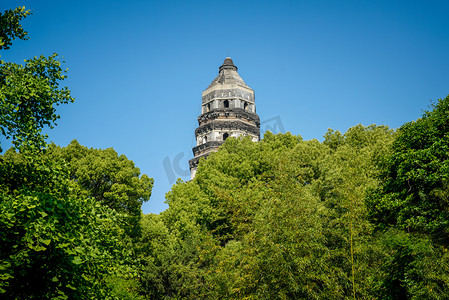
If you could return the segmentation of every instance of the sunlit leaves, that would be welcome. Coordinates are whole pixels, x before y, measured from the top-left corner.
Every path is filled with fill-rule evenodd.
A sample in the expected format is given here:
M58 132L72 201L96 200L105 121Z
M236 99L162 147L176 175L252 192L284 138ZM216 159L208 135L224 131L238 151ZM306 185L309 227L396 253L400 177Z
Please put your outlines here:
M435 241L447 244L449 240L449 213L447 209L449 196L448 190L449 178L449 140L448 136L449 122L449 96L433 105L433 110L426 112L422 118L416 121L404 124L398 131L398 136L393 146L393 152L384 161L384 184L382 189L372 194L368 202L372 219L381 227L396 225L410 232L430 233L434 236Z
M60 88L59 83L66 78L62 69L56 53L51 56L47 57L42 56L33 58L25 61L25 65L21 65L0 61L0 124L1 134L8 138L12 138L15 146L18 147L24 145L43 147L45 136L41 133L42 129L46 126L52 127L60 116L56 114L56 105L67 103L75 101L66 87Z
M140 174L140 170L135 166L133 161L129 160L125 155L118 155L116 151L110 148L104 150L100 149L88 148L79 144L75 139L66 147L62 147L50 145L46 151L46 157L57 161L66 166L71 180L70 183L72 191L80 197L87 197L92 198L104 205L128 216L127 232L131 235L136 235L138 231L138 222L141 216L141 207L143 203L149 200L153 184L153 179L144 174Z
M0 14L0 49L9 49L12 44L12 42L16 37L23 40L28 39L27 32L25 31L20 23L22 19L31 14L30 10L26 10L24 6L22 7L18 7L14 9L7 10L1 13Z

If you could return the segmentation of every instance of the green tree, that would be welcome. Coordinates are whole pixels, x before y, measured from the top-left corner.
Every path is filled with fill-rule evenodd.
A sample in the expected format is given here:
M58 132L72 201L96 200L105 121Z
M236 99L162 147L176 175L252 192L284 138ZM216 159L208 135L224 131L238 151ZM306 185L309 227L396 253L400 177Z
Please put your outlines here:
M382 156L388 153L394 136L392 130L385 126L371 125L367 127L358 125L351 128L343 135L339 131L334 132L330 130L326 133L324 143L329 149L319 162L320 169L320 175L315 184L316 191L328 209L328 215L326 219L326 244L329 250L329 263L333 268L340 286L343 290L343 295L352 298L362 298L371 297L375 293L373 288L374 276L377 272L383 258L381 247L376 243L373 234L374 227L369 221L364 200L368 191L379 186L378 175L380 171L375 165Z
M56 106L74 101L67 87L60 87L60 82L67 78L56 53L48 57L42 56L26 60L24 65L17 64L0 60L0 133L7 138L12 138L13 144L17 147L24 145L30 145L41 148L45 145L44 140L47 136L41 133L45 126L53 127L59 117L56 113ZM26 39L27 33L20 24L20 20L30 14L23 6L12 10L8 10L0 15L0 34L1 42L0 49L8 49L15 38Z
M9 49L12 44L12 41L17 38L24 40L28 39L28 34L23 28L20 23L22 19L31 14L30 10L26 10L24 6L22 7L18 7L13 10L7 10L0 14L0 49Z
M449 270L447 249L449 245L448 179L449 175L449 140L447 134L449 127L449 96L432 105L432 110L426 111L420 119L405 124L399 128L390 153L377 164L383 169L381 175L382 185L370 193L366 200L370 219L377 226L379 237L386 253L386 265L390 268L384 271L382 277L378 279L380 296L386 299L400 299L404 298L417 299L429 298L440 299L448 297L449 283Z
M445 245L449 245L449 212L447 208L449 204L449 138L447 134L449 127L449 96L444 99L438 100L431 111L426 111L421 119L404 124L398 131L398 136L393 145L392 154L386 158L383 176L384 183L381 190L372 197L368 202L372 219L380 226L384 228L391 225L397 226L411 232L430 233L436 242Z
M47 136L42 134L42 128L49 126L52 128L59 116L57 115L55 106L65 103L73 102L75 100L70 96L70 92L67 87L59 88L59 81L66 79L65 72L61 68L61 63L57 58L57 54L53 54L47 58L43 56L33 58L25 61L25 66L8 62L0 61L0 123L1 133L7 138L13 138L13 144L17 147L28 144L39 147L45 146L44 140Z
M58 117L54 105L73 101L68 88L59 88L59 82L65 78L55 54L47 58L43 56L26 61L25 66L0 61L0 133L13 141L19 152L13 149L0 156L0 297L7 299L118 299L134 298L134 291L117 288L116 282L134 281L132 239L123 231L123 215L92 198L75 193L64 161L45 154L45 136L40 133L45 124L52 126ZM1 49L9 48L14 38L25 38L26 34L18 22L29 13L23 7L0 14L1 32Z
M201 270L196 267L199 260L199 251L198 247L202 247L201 236L203 235L200 231L193 228L185 228L185 232L189 232L189 236L182 238L178 236L179 232L174 231L170 232L164 223L160 215L149 214L144 216L141 221L142 225L142 231L140 247L138 252L142 268L140 279L143 294L150 299L192 298L196 298L200 297L202 289L201 280Z
M145 174L140 175L140 170L124 155L118 155L116 151L111 148L103 149L88 148L79 144L75 139L66 147L60 147L52 144L47 151L47 155L66 164L72 181L78 195L84 197L90 197L111 208L139 219L141 215L141 205L150 198L152 186L154 181Z
M0 195L0 293L4 298L13 299L40 299L44 298L79 299L86 297L103 298L111 294L105 280L111 274L132 273L127 266L131 265L132 253L131 242L120 225L122 218L115 211L103 206L93 199L76 197L70 193L70 185L67 174L61 166L41 154L27 155L19 155L12 149L0 157L0 177L9 177L9 181L3 180Z

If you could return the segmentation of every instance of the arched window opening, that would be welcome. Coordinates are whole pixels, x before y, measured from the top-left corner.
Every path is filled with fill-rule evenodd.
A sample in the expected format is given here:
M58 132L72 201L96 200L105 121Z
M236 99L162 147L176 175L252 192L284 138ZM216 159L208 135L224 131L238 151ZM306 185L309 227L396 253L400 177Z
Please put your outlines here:
M224 102L224 108L229 108L229 102L230 101L226 100Z
M248 103L246 102L244 102L244 110L248 110Z
M223 136L223 141L225 141L229 136L229 134L228 133L224 133Z
M210 110L210 103L208 103L206 108L206 112L209 112Z
M203 139L203 144L207 142L207 136L204 136Z

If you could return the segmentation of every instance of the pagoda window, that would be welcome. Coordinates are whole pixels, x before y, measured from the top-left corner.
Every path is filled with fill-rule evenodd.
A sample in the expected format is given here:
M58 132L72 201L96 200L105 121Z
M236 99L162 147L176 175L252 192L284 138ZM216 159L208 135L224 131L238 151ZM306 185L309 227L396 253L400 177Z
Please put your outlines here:
M224 102L224 108L229 108L229 102L230 101L226 100Z
M224 133L223 136L223 141L225 141L229 136L229 134L228 133Z

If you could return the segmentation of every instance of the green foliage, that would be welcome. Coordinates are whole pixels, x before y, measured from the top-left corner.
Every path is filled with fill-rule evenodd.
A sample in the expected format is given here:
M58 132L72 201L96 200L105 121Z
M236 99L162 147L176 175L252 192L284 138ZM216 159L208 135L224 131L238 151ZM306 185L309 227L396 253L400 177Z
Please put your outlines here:
M391 152L377 163L382 169L381 177L382 185L370 193L366 200L369 217L377 227L387 256L385 277L380 280L382 297L388 299L410 298L415 299L432 298L436 299L447 298L449 286L447 249L449 245L448 179L449 173L449 142L447 135L449 124L449 96L432 106L432 110L425 112L422 118L405 124L398 130Z
M36 153L23 153L19 160L15 161L10 150L6 159L2 156L2 166L7 166L9 170L27 170L22 173L18 172L17 183L12 186L4 183L0 198L0 245L1 253L0 292L4 298L21 298L40 299L44 298L79 299L86 297L103 298L110 294L104 283L105 277L125 269L125 262L131 262L130 241L120 226L121 218L116 212L101 205L93 199L73 197L70 193L69 182L59 168L54 166L52 161ZM25 177L29 173L34 174L30 177ZM3 178L4 173L0 172Z
M328 131L325 142L305 141L288 133L276 135L269 133L257 144L247 139L228 138L218 152L210 154L208 158L200 163L194 180L186 183L178 182L166 196L170 208L154 219L158 221L149 227L160 228L159 234L143 243L161 251L148 250L147 267L142 274L149 279L144 291L152 298L163 299L185 298L270 299L312 298L317 299L354 298L374 298L376 291L373 283L385 254L373 236L373 227L367 218L364 198L367 190L378 186L376 163L383 154L388 153L393 137L393 131L381 125L365 127L358 125L343 135L338 132ZM159 287L154 294L154 285Z
M384 183L381 189L372 195L368 202L370 209L370 214L375 223L382 228L393 225L411 232L427 233L431 234L436 242L447 245L449 244L449 212L447 208L449 204L448 190L449 168L449 140L447 136L449 125L449 96L433 105L433 110L425 113L422 118L416 121L404 124L398 131L398 136L394 143L391 155L386 158L383 176Z
M30 10L26 10L24 6L22 7L18 7L13 10L7 10L0 14L0 50L5 49L9 49L12 44L12 41L17 38L24 40L28 39L28 33L25 31L20 23L22 19L31 14Z
M123 156L119 157L111 148L97 154L93 149L83 149L91 160L83 162L107 166L99 170L105 177L112 173L120 178L107 179L102 183L110 189L103 190L102 198L122 202L111 205L105 205L91 193L89 189L74 182L80 178L70 178L69 171L76 173L77 165L70 169L64 158L56 155L57 150L61 148L51 147L55 152L47 150L41 130L47 125L52 126L57 119L55 106L73 101L68 88L59 88L59 82L66 78L56 54L47 58L43 56L25 61L25 66L0 61L0 134L12 139L19 152L12 148L0 157L0 299L140 299L137 295L138 285L133 241L125 231L130 222L124 212L132 211L136 216L138 202L148 198L153 182L147 177L139 178L139 170ZM20 20L30 13L23 8L0 13L0 49L8 49L15 37L25 39L27 34L20 25ZM113 180L120 182L119 187L107 184ZM83 171L91 176L92 169L87 168ZM98 156L99 163L94 159Z
M295 299L308 297L313 298L319 297L324 298L334 290L333 279L326 275L326 271L330 271L323 257L326 253L325 240L322 218L325 213L325 208L319 198L311 194L311 190L298 183L298 178L293 172L289 172L284 169L291 165L289 161L283 161L275 172L273 181L268 184L269 188L265 193L263 203L255 214L251 230L241 238L226 244L223 257L219 259L220 265L226 266L227 271L233 275L234 282L229 282L226 275L221 278L230 288L229 293L236 299L247 297L251 297L267 299ZM237 265L238 272L233 268Z
M127 159L125 155L119 155L112 148L104 149L100 149L88 148L79 144L75 139L66 147L50 146L46 153L53 159L60 160L66 164L72 181L77 193L81 196L94 198L99 202L119 212L127 213L132 216L140 218L141 211L140 209L143 202L148 201L151 195L151 191L154 181L145 174L140 174L139 168L135 167L133 161Z
M448 297L447 291L449 290L449 254L447 250L441 247L435 246L428 237L411 234L395 229L391 229L379 236L384 250L385 258L376 277L377 293L378 297L384 299L444 299Z
M65 73L61 68L61 63L57 58L57 54L53 54L47 58L43 56L33 58L25 61L25 65L20 65L8 62L0 61L0 124L1 134L8 138L12 138L15 146L19 147L23 145L32 145L40 148L44 146L44 140L46 136L41 134L43 126L53 126L59 117L56 113L56 105L75 101L70 95L70 91L65 87L59 89L59 82L66 78Z
M74 101L67 87L59 87L60 82L67 77L61 67L61 63L56 53L48 57L40 56L25 60L25 66L0 60L0 133L8 139L12 137L15 147L30 146L41 148L45 146L44 140L47 136L40 133L46 125L52 128L58 118L55 106ZM20 21L31 13L24 7L17 8L0 13L0 50L9 49L14 38L27 39L27 32L23 30Z
M70 244L72 248L81 249L86 257L72 258L73 262L90 261L87 266L90 273L85 274L85 270L78 267L74 269L70 264L63 263L71 253L45 251L41 253L39 258L55 262L51 264L44 262L45 266L40 272L36 267L37 262L30 265L16 265L14 272L26 275L44 273L53 275L55 268L63 272L77 277L73 279L66 279L66 284L76 288L77 292L60 290L71 298L82 297L78 295L93 295L97 298L115 294L120 299L124 299L126 293L132 300L136 297L139 287L135 277L137 270L130 269L136 267L133 238L138 238L141 198L148 197L151 190L151 183L148 177L140 181L138 168L123 156L119 156L111 149L104 150L88 149L73 141L68 147L62 148L53 145L43 152L28 152L23 148L21 154L10 148L0 159L0 186L5 196L0 203L5 205L10 201L19 201L24 206L30 198L34 202L28 207L23 207L13 211L9 205L5 211L6 219L17 218L13 222L23 229L9 228L3 232L8 233L14 230L27 236L35 234L32 230L38 230L39 226L51 229L43 240L48 241L47 235L64 237L51 242L56 246ZM79 178L96 172L101 179L112 174L111 178L119 180L117 184L128 185L116 190L128 192L129 196L117 193L112 199L123 203L113 203L117 207L112 207L90 193L89 186L82 186ZM25 288L30 293L27 297L40 297L50 292L39 289L58 290L55 285L46 286L36 280L14 275L15 281L4 283L15 289ZM47 218L35 220L19 214L22 210L36 216L43 215ZM31 280L39 285L31 287L24 287L19 284ZM135 201L133 210L129 210L126 205L133 196ZM0 237L2 241L8 240L17 242L20 237ZM14 295L18 291L4 288L6 295ZM2 248L13 260L12 249ZM23 252L21 245L13 244L13 248ZM79 161L81 157L85 159L83 163ZM44 275L41 280L49 280ZM109 191L103 188L105 194ZM27 197L29 192L33 197ZM107 248L100 248L106 244ZM111 192L111 186L107 186Z
M142 288L142 292L148 299L183 298L194 298L199 296L197 288L201 270L195 267L200 255L198 248L201 244L201 232L191 228L187 229L192 235L185 239L180 240L176 232L170 232L163 222L161 216L150 214L143 217L141 221L142 225L142 236L139 253L143 267L142 272L140 276Z
M125 276L121 275L122 276L109 275L106 279L106 283L107 289L109 289L111 294L110 299L129 300L141 300L145 299L143 296L139 295L140 284L139 281L134 278L129 276Z
M112 148L104 149L100 149L88 148L79 144L75 139L66 147L61 147L54 145L50 145L46 151L46 156L50 159L57 161L62 165L66 167L70 177L72 193L81 198L91 198L108 207L123 214L124 221L123 226L129 236L134 238L138 237L140 228L139 223L141 216L141 206L144 202L149 200L153 184L153 179L144 174L140 175L140 170L134 165L133 161L127 159L125 155L119 155Z
M0 156L0 189L6 193L17 195L25 187L29 190L35 190L63 194L67 193L69 188L67 184L63 184L59 182L61 176L64 176L64 170L62 165L53 162L42 154L28 148L22 148L22 153L16 152L15 148L11 148L2 156Z

